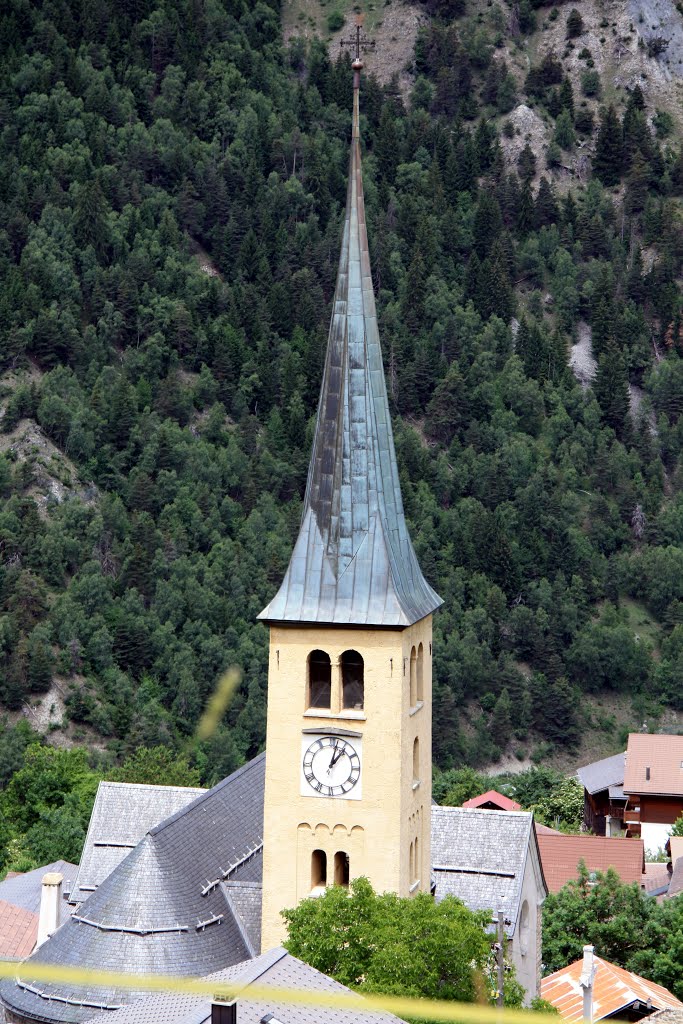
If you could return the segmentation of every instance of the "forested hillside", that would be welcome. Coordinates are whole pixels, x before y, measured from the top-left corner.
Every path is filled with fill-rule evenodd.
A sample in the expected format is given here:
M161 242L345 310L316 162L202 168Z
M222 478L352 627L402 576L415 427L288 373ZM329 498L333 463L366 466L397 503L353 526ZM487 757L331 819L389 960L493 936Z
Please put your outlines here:
M351 81L346 56L331 64L323 41L283 43L276 0L6 0L0 19L0 262L0 404L0 701L11 714L61 685L72 739L102 740L110 762L141 746L185 747L221 670L237 663L244 682L214 739L187 748L208 783L258 751L264 742L267 635L254 619L280 583L298 525L339 248L350 124ZM681 317L683 158L670 116L635 87L603 80L583 40L582 12L565 5L434 3L415 46L412 97L367 77L361 95L366 198L382 339L406 509L424 573L446 601L435 623L435 756L440 767L494 760L500 752L574 746L587 728L583 695L632 695L634 725L683 708L683 419L683 324ZM590 336L597 371L578 383L569 361ZM550 140L541 146L519 126L521 104L547 126ZM539 50L544 24L560 33L567 49ZM600 725L615 750L621 740L608 713Z

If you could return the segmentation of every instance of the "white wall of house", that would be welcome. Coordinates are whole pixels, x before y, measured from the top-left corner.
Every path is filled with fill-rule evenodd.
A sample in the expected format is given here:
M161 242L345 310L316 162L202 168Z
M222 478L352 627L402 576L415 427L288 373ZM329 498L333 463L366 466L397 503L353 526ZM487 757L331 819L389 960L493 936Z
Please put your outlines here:
M540 865L538 859L534 842L527 851L521 892L520 905L515 932L508 946L508 955L515 968L517 979L525 988L527 1004L539 994L541 965L541 918L542 904L545 896Z

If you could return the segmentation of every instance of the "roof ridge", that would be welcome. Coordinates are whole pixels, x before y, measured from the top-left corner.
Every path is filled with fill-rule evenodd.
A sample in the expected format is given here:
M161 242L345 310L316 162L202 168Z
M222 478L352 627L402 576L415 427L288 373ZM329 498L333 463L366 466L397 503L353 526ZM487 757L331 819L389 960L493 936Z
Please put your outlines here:
M130 789L174 791L203 793L207 791L207 787L170 785L132 782L125 782L105 779L100 781L98 788L111 787L124 787Z

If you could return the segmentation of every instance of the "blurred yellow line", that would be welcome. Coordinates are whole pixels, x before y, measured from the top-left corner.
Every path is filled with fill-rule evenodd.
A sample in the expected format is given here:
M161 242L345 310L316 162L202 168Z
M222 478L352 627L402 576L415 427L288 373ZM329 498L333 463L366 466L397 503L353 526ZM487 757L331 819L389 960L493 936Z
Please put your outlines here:
M217 685L197 726L196 735L199 740L206 740L215 733L224 714L241 680L240 668L232 667L225 672L218 681Z
M325 992L240 983L232 984L191 977L180 977L157 974L139 975L36 963L29 960L19 964L15 961L0 961L0 978L18 978L22 981L122 989L144 994L161 991L191 995L229 999L236 997L246 1001L311 1006L359 1012L375 1011L439 1021L458 1022L462 1024L495 1024L504 1016L506 1024L542 1024L549 1021L557 1021L557 1017L526 1010L506 1009L482 1005L391 996Z

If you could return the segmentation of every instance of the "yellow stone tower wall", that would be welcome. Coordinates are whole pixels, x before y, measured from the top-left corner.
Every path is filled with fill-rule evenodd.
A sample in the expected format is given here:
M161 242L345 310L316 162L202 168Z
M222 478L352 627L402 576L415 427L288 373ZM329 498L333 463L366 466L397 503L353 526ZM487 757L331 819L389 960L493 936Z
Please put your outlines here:
M334 884L334 853L348 853L350 878L366 875L377 892L392 891L402 896L429 890L431 869L430 844L431 804L432 624L430 615L405 630L352 627L272 626L270 632L264 831L262 950L281 944L287 931L279 912L312 895L311 859L314 849L327 853L327 885ZM306 729L324 733L328 729L342 729L358 735L348 740L361 748L360 799L301 795L302 738ZM364 710L340 710L340 656L349 649L359 652L364 660ZM308 655L315 649L328 653L332 664L332 698L330 710L307 708ZM414 739L419 743L418 763L414 772ZM422 661L417 657L422 644Z

